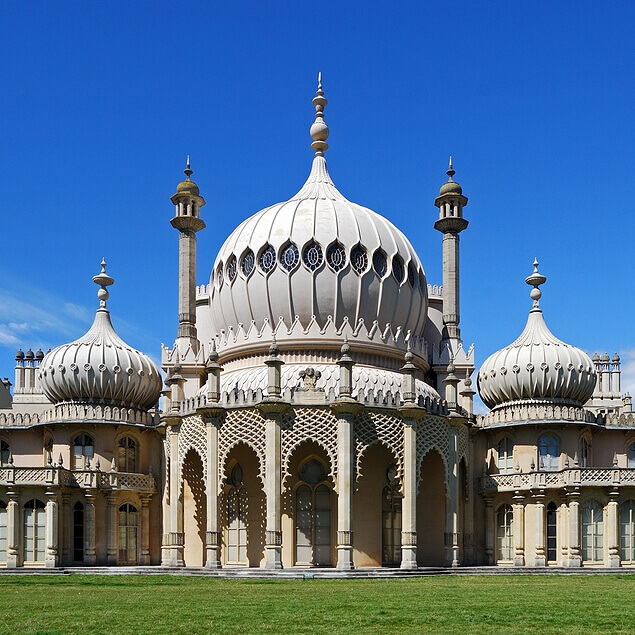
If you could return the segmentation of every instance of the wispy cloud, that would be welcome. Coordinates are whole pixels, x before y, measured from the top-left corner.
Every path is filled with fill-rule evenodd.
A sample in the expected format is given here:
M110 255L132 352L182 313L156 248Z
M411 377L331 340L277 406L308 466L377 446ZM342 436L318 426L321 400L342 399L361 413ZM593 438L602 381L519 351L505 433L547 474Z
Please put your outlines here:
M632 395L635 395L635 347L629 350L620 352L621 362L621 392L624 393L628 392Z

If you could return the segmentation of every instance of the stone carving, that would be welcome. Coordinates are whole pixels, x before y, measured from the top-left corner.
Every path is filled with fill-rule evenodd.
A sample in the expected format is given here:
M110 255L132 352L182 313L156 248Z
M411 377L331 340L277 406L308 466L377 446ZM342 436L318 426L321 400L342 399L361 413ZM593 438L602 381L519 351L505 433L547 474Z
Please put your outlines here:
M312 367L308 367L304 370L302 370L298 373L303 382L303 386L295 390L300 391L319 391L324 392L324 389L320 389L316 388L316 384L321 376L321 372L318 370L316 370Z

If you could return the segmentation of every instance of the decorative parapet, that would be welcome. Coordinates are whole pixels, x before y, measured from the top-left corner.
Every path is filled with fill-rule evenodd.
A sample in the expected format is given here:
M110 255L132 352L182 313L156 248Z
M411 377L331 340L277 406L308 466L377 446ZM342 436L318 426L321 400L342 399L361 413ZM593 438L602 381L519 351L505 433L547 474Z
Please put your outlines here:
M43 422L43 415L35 414L25 414L9 412L5 413L0 413L0 428L11 427L28 427L37 425Z
M158 414L154 411L148 412L130 408L97 404L83 404L61 403L55 405L41 415L41 423L89 421L98 421L150 426L155 427L159 422Z
M430 296L442 298L443 294L443 285L435 285L429 284L427 285L428 293L429 298Z
M476 417L476 426L484 427L518 423L535 423L539 421L553 421L574 422L602 426L608 428L635 428L635 413L594 414L593 412L577 406L526 403L502 407L498 409Z
M267 399L267 395L261 390L247 391L237 390L221 394L221 400L213 405L228 409L234 409L248 407L255 407L260 403ZM384 408L396 410L404 404L400 393L385 393L378 391L370 390L358 393L356 400L360 405L370 408ZM333 389L321 394L325 396L319 405L315 400L306 401L306 393L300 390L287 388L282 392L281 400L294 406L304 406L329 405L339 400L339 396ZM208 406L206 395L201 394L176 404L176 412L174 408L169 414L173 416L186 416L196 414L197 410ZM419 396L416 405L424 409L426 413L445 416L449 413L446 401L425 396Z
M635 469L619 468L583 468L576 467L554 472L537 472L488 475L479 478L478 491L482 494L487 494L503 492L527 491L549 489L559 489L571 487L596 487L635 486Z
M80 471L67 469L57 466L51 466L40 468L28 468L8 466L0 469L0 486L55 486L86 489L94 489L118 491L131 491L149 493L156 493L156 481L153 476L136 473L110 472L102 472L87 470Z

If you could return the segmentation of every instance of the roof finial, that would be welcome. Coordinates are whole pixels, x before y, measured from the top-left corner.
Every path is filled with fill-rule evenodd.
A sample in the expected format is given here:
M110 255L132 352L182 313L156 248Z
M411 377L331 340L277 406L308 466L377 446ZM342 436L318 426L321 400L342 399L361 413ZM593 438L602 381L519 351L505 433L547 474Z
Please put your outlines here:
M449 182L453 182L453 177L455 173L455 171L453 167L452 158L450 154L449 160L449 164L448 169L446 173L447 174L449 178Z
M315 96L312 101L316 109L316 118L310 129L310 133L313 140L311 147L315 152L317 156L322 156L329 146L326 142L329 135L329 129L327 125L324 121L324 108L328 103L324 95L322 88L322 75L319 71L318 78L318 88Z
M100 301L100 308L105 309L106 307L106 300L110 297L106 287L111 285L114 283L114 279L106 274L106 266L107 264L102 257L101 266L101 272L97 275L93 277L93 282L97 284L101 287L97 294Z
M190 177L193 173L193 172L190 167L190 157L191 156L187 155L186 163L186 167L184 171L184 173L186 176L186 181L191 181Z
M531 275L526 278L525 282L534 287L530 292L530 296L533 301L533 310L537 310L540 311L539 306L539 300L542 294L538 287L546 282L546 277L538 272L539 263L535 258L533 264L534 270Z

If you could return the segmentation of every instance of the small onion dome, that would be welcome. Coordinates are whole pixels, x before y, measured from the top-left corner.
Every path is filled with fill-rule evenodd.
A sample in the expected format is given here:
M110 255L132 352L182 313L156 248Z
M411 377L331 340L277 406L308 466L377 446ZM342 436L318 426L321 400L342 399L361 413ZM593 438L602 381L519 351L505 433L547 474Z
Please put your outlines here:
M620 362L620 357L617 352L613 355L612 359L612 363L615 364L619 364Z
M101 286L98 293L101 303L92 326L84 336L73 342L57 347L45 355L41 365L41 385L44 393L51 402L96 403L146 410L156 405L161 389L161 377L159 369L149 357L127 345L116 333L111 323L110 314L106 307L108 295L106 287L115 281L105 273L105 262L102 262L102 272L92 279Z
M35 353L35 359L38 361L42 361L44 357L44 354L40 347L40 349Z
M26 354L26 359L29 360L33 360L35 356L32 350L32 349L29 348Z
M22 349L18 349L17 353L16 354L16 361L20 361L24 360L25 355Z
M186 179L178 184L177 189L177 193L186 193L190 194L194 196L199 196L199 189L197 185L192 181L190 177L193 172L190 167L190 161L188 155L184 174L186 175Z
M449 163L449 167L446 173L448 176L448 181L440 188L439 195L449 194L453 194L462 195L462 189L460 185L452 179L455 173L452 163L452 159L450 156Z
M582 407L592 395L596 381L596 375L592 361L585 352L559 340L549 331L538 303L541 293L537 287L547 279L537 272L538 263L534 261L534 273L525 281L535 287L530 294L535 304L529 314L525 328L516 341L490 356L482 365L478 374L478 388L480 396L487 407L494 409L519 403L547 403Z

